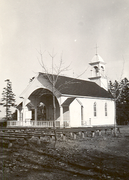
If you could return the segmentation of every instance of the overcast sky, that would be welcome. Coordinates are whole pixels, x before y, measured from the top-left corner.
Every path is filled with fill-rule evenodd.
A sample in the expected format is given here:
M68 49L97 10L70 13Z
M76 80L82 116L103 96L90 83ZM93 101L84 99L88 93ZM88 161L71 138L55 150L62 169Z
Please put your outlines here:
M129 78L129 0L0 0L0 95L6 85L4 80L8 78L11 79L13 91L16 95L18 97L27 86L30 78L36 75L37 72L42 70L38 60L39 56L38 51L44 52L44 60L48 68L51 67L51 61L50 56L46 54L48 52L52 53L54 51L56 55L53 62L58 65L62 51L63 55L64 66L70 65L70 70L64 74L75 77L88 68L85 74L80 78L87 79L90 75L90 68L88 64L94 56L96 51L95 46L98 45L98 53L106 63L106 72L109 80L120 80L121 76Z

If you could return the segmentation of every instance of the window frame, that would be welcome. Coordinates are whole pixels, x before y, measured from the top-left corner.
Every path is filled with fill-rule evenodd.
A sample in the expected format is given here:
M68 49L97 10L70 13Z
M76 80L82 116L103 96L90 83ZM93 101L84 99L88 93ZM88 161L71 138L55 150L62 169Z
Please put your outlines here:
M105 102L105 115L107 118L108 114L107 102Z
M94 117L97 117L97 104L98 103L94 102L93 107L94 113Z

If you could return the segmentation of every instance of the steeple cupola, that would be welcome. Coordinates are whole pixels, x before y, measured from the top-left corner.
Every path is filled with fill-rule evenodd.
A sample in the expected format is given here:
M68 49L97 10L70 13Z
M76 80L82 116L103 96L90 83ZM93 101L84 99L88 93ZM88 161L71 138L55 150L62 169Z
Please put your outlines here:
M89 77L90 80L96 83L100 86L106 90L108 90L108 87L107 78L105 74L105 64L106 64L102 58L96 53L94 57L92 59L90 63L89 63L91 67L91 77Z

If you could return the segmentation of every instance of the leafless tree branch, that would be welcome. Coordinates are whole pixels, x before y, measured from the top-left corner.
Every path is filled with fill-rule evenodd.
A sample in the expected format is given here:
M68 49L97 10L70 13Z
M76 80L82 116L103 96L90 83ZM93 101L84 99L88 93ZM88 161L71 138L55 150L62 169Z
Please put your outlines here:
M123 56L123 66L120 78L120 82L121 81L124 71L125 60Z

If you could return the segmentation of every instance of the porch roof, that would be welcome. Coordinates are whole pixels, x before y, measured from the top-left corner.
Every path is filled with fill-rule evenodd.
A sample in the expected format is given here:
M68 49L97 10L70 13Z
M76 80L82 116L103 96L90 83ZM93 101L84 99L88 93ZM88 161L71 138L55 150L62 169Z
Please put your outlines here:
M112 93L110 93L104 89L102 88L94 82L78 79L64 76L63 76L58 76L56 84L55 83L55 88L62 94L73 95L78 96L76 95L81 96L85 96L96 97L109 98L113 98L111 94ZM46 78L47 78L46 74L44 73L39 73L39 75L41 75ZM57 75L53 75L54 79L56 79ZM48 74L50 75L48 76L52 78L52 74Z
M71 103L71 101L72 103L75 98L67 98L62 104L62 106L69 106Z

